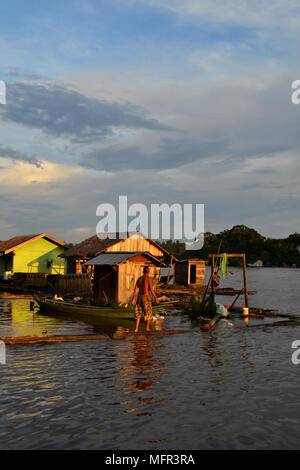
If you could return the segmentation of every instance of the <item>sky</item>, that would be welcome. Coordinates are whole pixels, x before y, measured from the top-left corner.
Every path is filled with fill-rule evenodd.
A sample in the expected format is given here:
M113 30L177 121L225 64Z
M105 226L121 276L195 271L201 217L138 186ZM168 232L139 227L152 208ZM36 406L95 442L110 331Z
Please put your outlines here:
M300 78L299 56L300 36L300 4L292 0L133 0L54 0L50 2L12 0L0 4L1 27L0 36L0 79L6 83L6 104L0 104L0 240L17 235L47 232L64 241L77 242L95 233L99 218L95 215L98 205L104 203L118 204L119 195L127 195L129 204L205 204L205 230L216 233L239 224L248 225L268 237L283 237L299 231L300 199L299 191L300 107L291 102L292 82Z

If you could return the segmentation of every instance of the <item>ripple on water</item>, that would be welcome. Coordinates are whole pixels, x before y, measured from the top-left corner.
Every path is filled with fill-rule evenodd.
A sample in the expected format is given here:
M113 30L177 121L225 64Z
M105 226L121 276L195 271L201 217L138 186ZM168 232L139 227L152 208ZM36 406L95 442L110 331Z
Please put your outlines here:
M300 337L299 327L290 327L231 330L226 322L220 322L215 330L208 334L202 334L196 328L188 335L162 336L130 335L124 340L109 340L96 342L60 343L7 347L7 366L1 366L0 423L0 436L2 448L16 448L155 449L209 449L298 448L300 435L299 426L300 409L298 395L300 383L298 367L291 364L291 343ZM101 332L101 323L63 318L48 317L29 310L29 301L0 302L0 320L1 336L19 336L41 334L91 334ZM253 306L275 307L285 312L298 313L295 292L300 272L293 270L249 270L249 287L261 291L250 299ZM188 319L173 315L166 323L168 327L191 328ZM238 285L240 272L229 280L233 288Z

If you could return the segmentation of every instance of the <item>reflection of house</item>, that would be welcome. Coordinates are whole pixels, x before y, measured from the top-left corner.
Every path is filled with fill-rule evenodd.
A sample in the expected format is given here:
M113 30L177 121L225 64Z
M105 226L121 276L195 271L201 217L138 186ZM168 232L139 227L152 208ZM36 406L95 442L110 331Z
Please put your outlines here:
M88 267L84 266L85 263L95 257L103 253L120 252L134 253L139 252L146 252L168 265L171 260L171 255L163 248L159 244L152 240L147 238L140 233L136 233L125 238L121 238L118 232L114 238L110 238L106 235L99 234L91 237L72 247L65 251L62 255L67 261L67 274L78 274L85 273Z
M129 303L132 297L136 281L143 273L143 268L148 265L150 269L150 276L152 277L154 286L160 280L161 268L166 265L154 256L146 252L110 252L103 253L86 263L86 266L94 266L94 274L93 291L95 295L101 297L106 296L111 299L123 304Z
M191 286L200 287L204 286L205 278L205 266L206 262L204 260L194 259L188 259L182 261L176 262L175 267L175 274L174 279L175 283L186 286Z
M15 273L36 273L65 274L65 262L60 256L65 250L65 244L50 235L44 233L39 235L17 236L0 243L0 275L5 276L6 272Z

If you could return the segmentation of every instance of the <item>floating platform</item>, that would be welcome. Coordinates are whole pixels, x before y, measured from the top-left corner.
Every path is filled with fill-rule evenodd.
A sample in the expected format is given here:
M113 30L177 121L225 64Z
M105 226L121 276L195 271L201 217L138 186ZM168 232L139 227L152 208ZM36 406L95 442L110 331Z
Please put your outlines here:
M33 300L33 295L27 294L0 294L0 300L15 300L22 299L29 300Z

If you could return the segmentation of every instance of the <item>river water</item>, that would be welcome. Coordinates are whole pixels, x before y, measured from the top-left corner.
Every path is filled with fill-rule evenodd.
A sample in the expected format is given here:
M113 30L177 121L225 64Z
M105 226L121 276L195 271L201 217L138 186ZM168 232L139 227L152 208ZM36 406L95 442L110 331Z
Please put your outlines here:
M123 339L32 345L12 345L6 347L6 365L0 365L1 390L0 397L0 449L63 449L152 450L241 449L300 449L300 366L292 364L292 342L300 339L300 326L266 327L278 319L249 319L249 324L258 327L235 329L230 326L244 326L244 319L236 316L230 320L222 320L211 333L200 332L198 324L192 324L182 313L173 311L163 323L163 329L177 328L189 330L187 334L170 336L137 334L129 334ZM0 336L9 336L79 334L94 334L128 330L128 325L109 324L90 319L47 316L30 311L28 300L0 301ZM290 269L248 268L249 290L257 290L257 294L250 297L250 306L275 308L284 313L300 314L299 297L300 270ZM242 278L240 270L235 269L235 274L224 281L222 286L240 287ZM225 304L233 299L219 296L217 300Z

